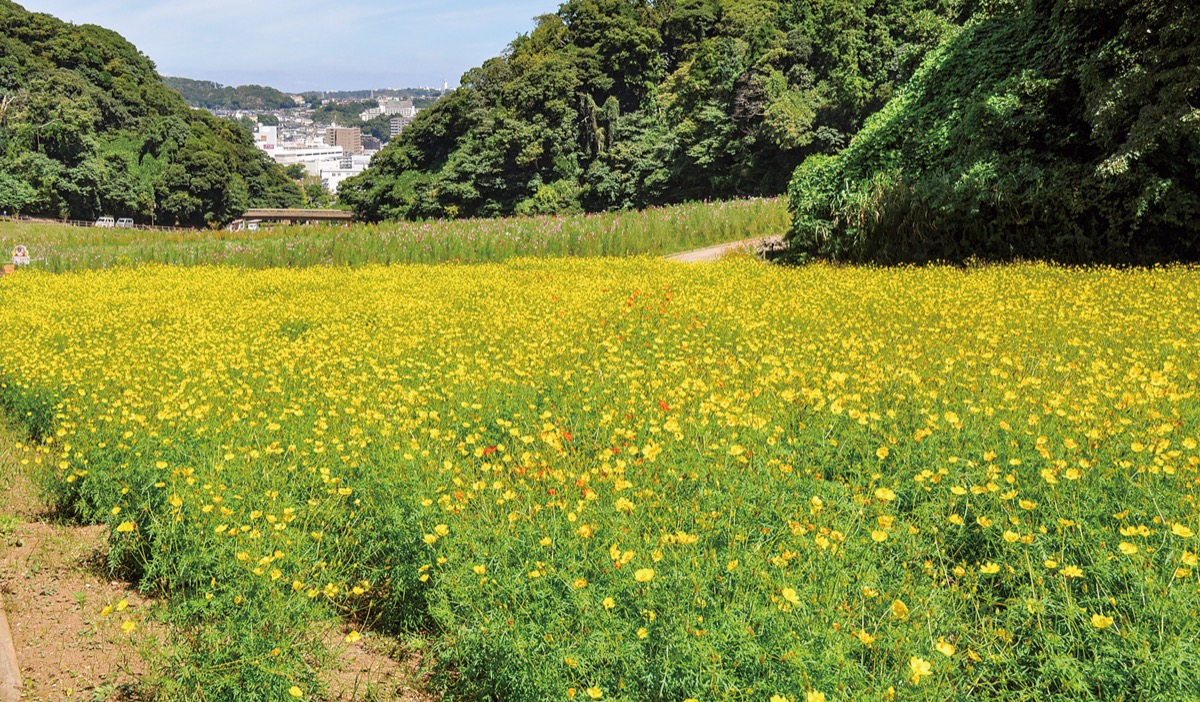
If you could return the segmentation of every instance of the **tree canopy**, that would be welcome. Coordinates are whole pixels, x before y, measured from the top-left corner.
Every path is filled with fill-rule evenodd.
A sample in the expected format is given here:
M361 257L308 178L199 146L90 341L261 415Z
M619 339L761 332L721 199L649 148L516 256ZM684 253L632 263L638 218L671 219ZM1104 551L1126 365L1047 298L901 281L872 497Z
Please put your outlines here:
M180 94L164 85L152 62L116 33L93 25L74 26L44 14L32 13L9 0L0 0L0 177L0 203L6 210L45 216L87 219L108 215L184 225L226 222L251 206L293 206L303 201L298 187L286 177L281 168L254 147L250 134L241 125L190 109Z
M809 154L831 153L842 147L915 71L926 52L954 31L962 9L953 0L567 0L555 13L540 16L531 32L516 39L503 54L466 73L461 86L425 111L375 159L367 172L342 184L340 198L367 219L440 216L480 216L626 208L688 199L781 193L793 169Z
M794 220L790 246L797 256L884 262L967 259L1047 258L1064 261L1140 262L1200 258L1200 5L1182 0L1029 0L1014 2L981 2L964 30L931 55L908 87L868 122L856 139L836 157L813 156L797 172L790 191Z
M164 76L163 81L167 86L178 91L191 106L207 109L250 110L268 110L294 108L296 104L292 97L274 88L259 85L225 86L215 82L168 76Z

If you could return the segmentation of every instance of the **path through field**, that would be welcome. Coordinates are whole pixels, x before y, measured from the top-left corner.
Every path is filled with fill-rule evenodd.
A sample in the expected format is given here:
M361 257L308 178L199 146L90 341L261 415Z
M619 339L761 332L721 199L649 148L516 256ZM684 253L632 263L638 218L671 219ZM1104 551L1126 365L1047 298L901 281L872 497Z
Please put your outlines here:
M5 498L0 509L0 587L23 683L23 700L114 700L129 699L144 668L137 644L150 636L145 630L126 633L120 628L132 613L142 614L152 606L125 583L111 581L103 575L104 527L81 527L58 524L39 502L15 434L6 427L0 427L0 490ZM101 616L102 609L111 605L114 609L109 615ZM121 601L127 602L119 613L114 610Z
M131 584L108 577L106 534L104 526L78 526L61 522L45 509L29 476L36 464L20 446L18 435L0 421L0 531L0 595L10 628L23 687L19 700L34 702L68 701L125 702L146 698L157 684L158 668L168 663L169 632L155 621L157 602L140 595ZM345 633L332 629L326 638L338 664L324 675L329 701L347 702L364 699L421 702L434 699L420 691L421 658L392 638L371 634L350 645L342 640ZM128 622L135 624L131 632L121 628Z
M775 249L782 245L782 238L777 236L769 236L742 240L699 249L692 250L666 256L667 260L685 263L693 263L712 262L720 259L733 252L745 250L755 252Z

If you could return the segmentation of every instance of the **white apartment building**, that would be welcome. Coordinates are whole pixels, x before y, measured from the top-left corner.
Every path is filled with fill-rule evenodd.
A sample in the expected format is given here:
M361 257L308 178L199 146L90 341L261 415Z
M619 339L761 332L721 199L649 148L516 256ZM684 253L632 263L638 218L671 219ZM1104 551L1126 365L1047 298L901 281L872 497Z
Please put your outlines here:
M419 109L415 108L411 99L389 98L379 98L379 107L366 110L360 114L360 119L366 121L382 115L390 115L409 118L410 119L416 115Z
M340 183L350 177L361 174L369 166L370 156L350 154L346 154L343 158L320 163L318 175L324 187L331 192L336 192Z

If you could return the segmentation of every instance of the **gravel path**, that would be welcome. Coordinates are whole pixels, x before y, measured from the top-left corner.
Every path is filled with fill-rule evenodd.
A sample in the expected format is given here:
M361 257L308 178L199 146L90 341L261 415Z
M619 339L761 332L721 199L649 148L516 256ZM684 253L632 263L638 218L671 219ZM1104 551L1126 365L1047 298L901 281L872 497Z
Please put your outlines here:
M696 263L716 261L735 251L749 249L756 252L764 250L776 248L782 245L782 238L777 236L748 239L689 251L666 256L667 260L685 263Z

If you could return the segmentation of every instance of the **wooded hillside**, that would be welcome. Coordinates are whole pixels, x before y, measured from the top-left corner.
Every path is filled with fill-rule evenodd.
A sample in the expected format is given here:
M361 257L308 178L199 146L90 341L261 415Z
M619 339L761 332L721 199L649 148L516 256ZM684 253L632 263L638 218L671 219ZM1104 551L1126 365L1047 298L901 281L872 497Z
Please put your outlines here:
M831 0L827 2L756 0L683 0L649 3L638 0L568 0L554 13L539 17L533 30L512 43L504 54L465 74L462 86L425 112L375 160L370 171L343 184L340 195L363 218L470 216L611 209L693 199L781 193L795 167L808 155L838 151L914 72L926 52L954 30L961 10L948 0Z
M297 105L291 96L271 87L257 85L225 86L215 82L168 76L164 76L163 81L169 87L178 91L191 106L207 109L227 109L266 110L293 108Z
M855 140L836 157L812 157L800 168L791 186L791 204L795 220L790 239L795 256L886 262L966 259L1048 258L1063 261L1143 262L1200 258L1200 5L1182 0L1034 0L991 4L930 58L907 89L871 120Z
M8 0L0 0L0 173L0 209L32 215L89 219L102 215L133 217L139 222L192 225L226 221L252 206L289 206L301 203L300 191L275 164L253 146L250 134L237 124L190 109L181 96L163 84L152 62L118 34L94 25L74 26L44 14L32 13Z

